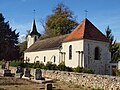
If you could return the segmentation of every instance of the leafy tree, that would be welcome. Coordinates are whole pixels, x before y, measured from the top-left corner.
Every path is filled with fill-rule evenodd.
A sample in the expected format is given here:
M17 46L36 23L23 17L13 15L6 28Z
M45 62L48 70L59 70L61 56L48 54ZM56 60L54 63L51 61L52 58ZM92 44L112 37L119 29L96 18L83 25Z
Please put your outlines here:
M27 41L25 41L23 42L18 44L18 45L20 49L19 56L20 54L19 58L20 60L24 60L24 52L27 48Z
M116 46L119 47L118 52L119 53L117 58L118 58L119 61L120 59L120 42L119 44L117 41Z
M109 49L111 53L111 57L112 61L117 61L119 59L120 55L120 48L118 44L117 44L115 39L114 41L114 37L111 32L112 31L109 27L109 25L106 30L106 36L108 40L110 43L110 48Z
M65 71L66 67L64 62L63 62L58 65L58 69L61 71Z
M50 37L60 35L67 34L71 32L72 30L73 29L79 24L76 22L74 17L73 16L72 12L63 4L58 4L56 8L55 7L55 11L54 9L52 15L48 16L45 24L45 34Z
M4 21L5 19L1 13L0 14L0 60L2 60L3 59L9 61L7 60L11 60L18 59L19 55L19 47L17 46L18 42L18 39L19 33L16 34L16 30L11 31L13 30L12 29L9 25L9 22L6 22Z

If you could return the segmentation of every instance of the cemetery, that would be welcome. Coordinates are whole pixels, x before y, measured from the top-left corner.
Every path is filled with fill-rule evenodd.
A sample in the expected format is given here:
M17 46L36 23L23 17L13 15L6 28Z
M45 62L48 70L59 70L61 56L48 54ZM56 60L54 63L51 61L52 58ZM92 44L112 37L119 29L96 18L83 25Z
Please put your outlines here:
M16 67L12 67L5 63L6 64L1 65L0 74L1 75L0 78L1 79L0 84L1 87L5 85L5 87L11 87L8 85L14 86L14 88L20 88L27 86L28 86L29 90L33 90L33 88L39 88L41 90L92 90L92 88L102 88L97 90L119 90L120 86L120 78L118 77L111 76L107 75L98 75L94 74L80 73L70 72L54 70L45 70L38 68L30 68L26 67L24 68L20 66ZM17 89L13 89L11 90L15 90ZM1 82L2 81L4 82ZM21 86L22 84L22 87Z
M0 66L0 90L16 90L21 89L19 90L23 89L23 90L25 89L26 90L27 87L28 89L29 90L37 90L35 89L44 90L65 90L65 88L69 90L72 90L70 89L69 89L67 85L66 86L65 82L62 82L54 79L46 78L44 77L46 76L42 76L43 74L41 69L39 68L34 69L26 67L27 68L20 67L22 66L14 67L9 66L8 62L4 63ZM69 84L71 87L69 88L75 88ZM76 89L76 90L80 90L78 89L80 88Z
M119 6L120 0L115 1L111 0L108 1L104 0L100 0L96 2L94 0L90 2L89 0L28 0L0 0L0 90L120 90L120 28L120 8Z
M6 82L4 83L2 84L1 82L0 85L5 85L3 84L7 85L11 84L15 85L13 84L20 85L22 84L23 85L29 84L28 85L31 83L38 83L36 84L41 83L42 85L43 81L45 85L44 86L46 87L42 87L43 89L48 90L52 90L52 80L50 79L46 79L42 77L42 73L41 69L38 68L34 70L34 76L32 79L31 76L32 76L30 72L31 72L31 69L29 68L24 68L20 66L16 67L14 71L16 72L11 72L11 70L9 68L9 62L6 62L1 65L0 73L1 77L0 77L3 82ZM7 82L6 84L7 81L6 80L9 79L10 79L10 81L8 80L8 84ZM28 80L31 82L26 82L26 80ZM50 83L45 82L47 81ZM9 82L10 82L11 82L10 84Z

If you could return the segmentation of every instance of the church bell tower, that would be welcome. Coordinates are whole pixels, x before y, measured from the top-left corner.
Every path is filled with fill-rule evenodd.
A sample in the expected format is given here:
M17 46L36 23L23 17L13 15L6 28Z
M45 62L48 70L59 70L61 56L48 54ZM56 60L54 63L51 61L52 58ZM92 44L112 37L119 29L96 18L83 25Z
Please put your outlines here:
M41 35L41 34L37 32L36 23L35 24L35 20L34 18L32 25L32 27L30 33L27 37L27 48L28 48L38 40L38 39Z

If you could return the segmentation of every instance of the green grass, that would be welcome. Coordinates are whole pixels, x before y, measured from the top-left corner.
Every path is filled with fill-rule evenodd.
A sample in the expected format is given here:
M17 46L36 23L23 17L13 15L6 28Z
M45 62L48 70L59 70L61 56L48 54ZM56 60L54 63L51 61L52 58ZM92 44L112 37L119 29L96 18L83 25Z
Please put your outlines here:
M1 88L0 89L1 90L5 90L7 89Z
M105 89L97 88L98 89L93 88L90 90L103 90Z

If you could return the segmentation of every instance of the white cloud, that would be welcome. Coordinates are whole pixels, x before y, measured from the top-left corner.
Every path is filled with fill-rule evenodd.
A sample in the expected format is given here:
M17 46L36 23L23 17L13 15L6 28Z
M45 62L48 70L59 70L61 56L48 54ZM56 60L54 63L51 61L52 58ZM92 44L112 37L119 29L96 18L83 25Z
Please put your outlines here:
M15 19L11 20L10 24L13 30L16 29L18 33L19 31L20 33L21 34L26 34L26 30L30 30L31 28L31 23L17 23L13 20Z
M26 40L26 36L27 35L23 34L19 36L19 42L24 42Z

